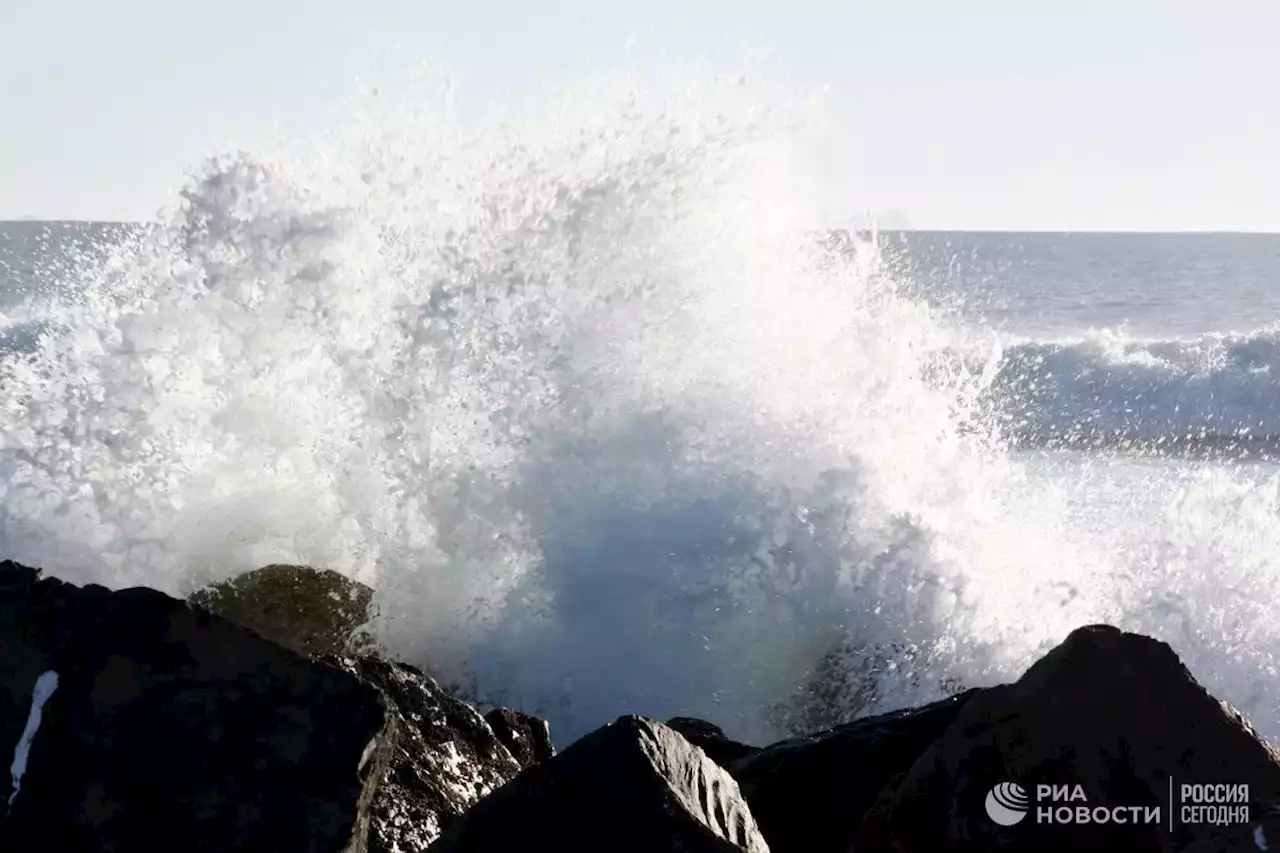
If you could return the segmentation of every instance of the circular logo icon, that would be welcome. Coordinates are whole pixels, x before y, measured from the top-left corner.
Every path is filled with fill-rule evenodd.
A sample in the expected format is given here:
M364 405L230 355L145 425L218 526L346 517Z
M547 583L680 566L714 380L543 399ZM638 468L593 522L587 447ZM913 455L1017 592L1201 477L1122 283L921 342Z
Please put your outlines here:
M1029 798L1026 792L1019 784L1012 782L1003 782L996 785L988 794L985 801L985 808L991 820L998 825L1007 827L1015 825L1025 818L1030 806Z

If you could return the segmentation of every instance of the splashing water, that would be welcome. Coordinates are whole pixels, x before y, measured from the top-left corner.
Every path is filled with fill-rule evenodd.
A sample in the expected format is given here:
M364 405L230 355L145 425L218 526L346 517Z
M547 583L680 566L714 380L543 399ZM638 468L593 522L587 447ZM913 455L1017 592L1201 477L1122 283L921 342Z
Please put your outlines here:
M899 649L880 674L880 708L933 698L945 678L973 685L1009 678L1076 625L1108 620L1170 639L1200 677L1274 728L1271 661L1280 641L1265 608L1277 590L1277 483L1217 469L1102 496L1091 465L1062 469L1011 454L971 423L998 370L958 370L949 352L990 335L943 319L902 291L869 240L836 250L814 236L838 225L817 214L822 164L805 153L804 99L740 78L682 79L668 90L625 85L539 103L533 117L466 123L436 99L382 95L349 127L303 154L217 158L192 180L164 225L122 239L106 262L84 266L80 299L62 306L34 354L0 366L0 542L6 555L78 582L150 585L176 594L272 561L332 567L377 587L378 635L393 653L473 683L480 694L549 715L561 738L571 738L621 713L707 715L741 738L767 740L786 727L769 710L803 687L808 669L838 643Z

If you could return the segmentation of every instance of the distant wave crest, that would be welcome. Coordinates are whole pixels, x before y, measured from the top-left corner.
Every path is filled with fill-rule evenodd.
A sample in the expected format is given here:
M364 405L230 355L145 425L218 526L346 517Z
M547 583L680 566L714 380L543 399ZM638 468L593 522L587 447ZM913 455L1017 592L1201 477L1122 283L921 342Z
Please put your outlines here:
M986 421L1014 445L1098 449L1108 447L1167 455L1274 457L1280 447L1280 330L1265 329L1246 334L1211 335L1189 340L1137 340L1113 331L1096 332L1076 341L1017 341L998 350L994 365L989 364L981 408Z

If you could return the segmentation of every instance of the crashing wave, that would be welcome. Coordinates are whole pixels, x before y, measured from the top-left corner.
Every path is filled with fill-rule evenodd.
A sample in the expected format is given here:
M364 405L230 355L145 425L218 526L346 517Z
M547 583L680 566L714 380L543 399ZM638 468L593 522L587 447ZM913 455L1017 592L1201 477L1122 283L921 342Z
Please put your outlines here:
M383 90L381 112L306 155L220 157L192 179L168 222L119 243L109 258L80 271L86 286L27 359L5 362L0 417L0 543L7 556L77 581L148 585L178 593L270 562L331 567L377 588L378 639L394 653L548 718L567 739L623 712L712 717L741 739L766 741L778 733L777 702L805 691L811 669L846 632L897 657L873 668L876 688L843 701L888 707L931 699L949 678L974 686L1010 676L1080 623L1107 621L1167 635L1187 657L1220 659L1224 643L1255 650L1217 674L1244 707L1275 708L1275 679L1255 688L1256 664L1280 646L1272 626L1198 612L1240 556L1257 555L1252 593L1269 602L1280 578L1270 561L1265 492L1249 491L1258 511L1226 520L1239 537L1220 538L1229 483L1174 494L1176 516L1131 519L1146 535L1141 548L1106 539L1070 516L1077 484L1039 478L997 444L967 430L1004 376L954 368L946 354L972 330L950 328L927 303L910 298L864 240L826 250L811 239L834 225L816 212L812 158L797 145L796 96L732 78L647 90L633 85L552 103L528 118L474 127ZM1152 559L1163 574L1152 598Z
M1280 334L1270 329L1249 334L1208 336L1193 340L1144 341L1105 331L1082 340L1062 342L1028 341L1007 346L983 396L987 416L997 421L1009 438L1024 445L1097 449L1118 448L1162 455L1185 455L1199 457L1265 458L1275 455L1280 428Z

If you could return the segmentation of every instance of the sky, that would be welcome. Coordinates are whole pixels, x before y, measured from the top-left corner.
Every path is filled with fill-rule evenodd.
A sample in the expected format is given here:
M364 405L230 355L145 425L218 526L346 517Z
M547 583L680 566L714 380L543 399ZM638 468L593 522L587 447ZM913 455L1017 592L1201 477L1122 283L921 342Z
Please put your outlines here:
M567 79L625 65L636 53L693 59L724 55L743 45L767 48L793 78L829 86L840 129L831 188L854 204L915 228L973 230L1280 231L1280 2L1095 0L892 0L835 2L724 0L649 0L617 4L601 0L364 0L229 0L199 4L170 0L0 0L0 219L143 219L153 217L188 170L210 153L253 146L272 134L313 133L326 109L387 49L447 65L478 91L495 96L536 79Z

